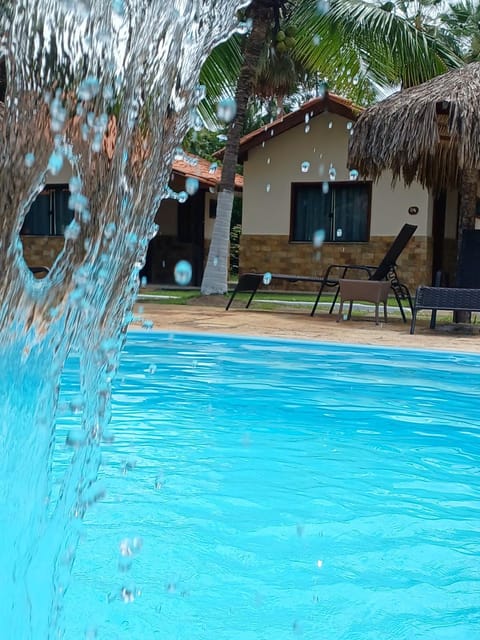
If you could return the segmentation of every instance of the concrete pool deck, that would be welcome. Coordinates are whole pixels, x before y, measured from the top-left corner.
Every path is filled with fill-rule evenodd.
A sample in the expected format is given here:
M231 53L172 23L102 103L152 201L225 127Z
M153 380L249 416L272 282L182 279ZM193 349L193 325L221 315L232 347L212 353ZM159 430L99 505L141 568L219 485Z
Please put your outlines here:
M265 337L323 341L348 344L358 344L404 348L480 353L480 325L461 325L439 324L435 330L429 330L429 314L419 314L415 335L409 335L410 321L404 324L399 317L390 317L388 323L376 326L371 316L336 323L336 315L320 312L311 318L307 311L262 311L238 309L225 310L225 298L212 296L210 300L187 305L175 305L141 302L136 305L134 311L136 317L131 326L133 330L141 328L144 321L152 321L154 330L181 333L200 333L246 335Z

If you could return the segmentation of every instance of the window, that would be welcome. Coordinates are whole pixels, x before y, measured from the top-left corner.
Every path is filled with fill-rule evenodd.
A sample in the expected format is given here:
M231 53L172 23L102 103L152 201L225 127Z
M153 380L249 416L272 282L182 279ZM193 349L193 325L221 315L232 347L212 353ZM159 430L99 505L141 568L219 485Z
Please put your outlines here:
M42 191L33 203L25 218L21 233L25 235L63 235L66 228L73 218L74 212L68 208L68 202L70 195L67 185L51 185Z
M292 183L292 208L291 241L306 242L312 242L315 231L324 230L326 242L367 242L369 237L371 191L371 183L353 183L347 183ZM328 191L323 187L328 184Z

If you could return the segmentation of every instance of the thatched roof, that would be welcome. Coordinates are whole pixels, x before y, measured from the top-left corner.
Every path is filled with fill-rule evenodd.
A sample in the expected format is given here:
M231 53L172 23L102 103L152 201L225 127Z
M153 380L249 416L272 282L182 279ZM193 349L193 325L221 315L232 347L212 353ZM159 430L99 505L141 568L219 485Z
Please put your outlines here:
M402 178L407 185L417 179L422 185L437 191L447 187L458 187L462 169L480 168L480 63L473 63L446 73L422 84L399 92L365 110L355 124L349 144L349 167L357 169L361 175L376 179L385 170L392 170L394 179Z

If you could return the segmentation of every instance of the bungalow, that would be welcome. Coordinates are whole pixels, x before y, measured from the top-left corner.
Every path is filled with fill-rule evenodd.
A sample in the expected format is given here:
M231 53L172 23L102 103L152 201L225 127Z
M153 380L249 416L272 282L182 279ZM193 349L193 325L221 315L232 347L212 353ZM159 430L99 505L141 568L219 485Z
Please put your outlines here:
M176 192L189 191L186 187L187 180L198 180L198 189L183 202L173 199L163 200L155 219L160 231L150 242L145 265L141 273L150 283L174 284L174 266L180 259L188 260L192 266L192 285L200 285L212 231L216 206L216 193L221 175L221 169L204 159L184 153L183 159L174 159L169 187ZM59 174L49 176L47 185L35 201L26 217L21 233L25 260L30 265L51 266L64 244L64 230L73 217L73 211L68 208L69 193L68 184L71 174L69 167L64 167ZM243 183L242 176L237 175L235 184L237 193L241 194Z
M458 201L458 193L451 192L435 197L415 182L409 189L399 183L392 185L391 175L384 175L376 182L361 179L356 171L347 169L347 152L350 133L361 108L341 97L327 93L324 97L311 100L295 111L243 137L241 141L239 156L244 165L242 232L240 248L240 272L276 272L299 275L321 276L331 263L376 265L404 223L417 224L417 231L399 259L399 271L403 280L413 290L420 284L430 284L438 269L453 274L455 266ZM320 249L318 245L319 230L324 241Z

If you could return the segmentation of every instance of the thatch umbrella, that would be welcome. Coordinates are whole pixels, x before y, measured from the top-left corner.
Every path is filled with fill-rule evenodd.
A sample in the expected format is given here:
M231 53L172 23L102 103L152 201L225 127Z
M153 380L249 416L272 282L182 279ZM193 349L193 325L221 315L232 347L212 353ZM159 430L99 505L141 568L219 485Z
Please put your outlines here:
M424 83L399 92L365 110L355 124L350 141L348 164L362 175L377 179L384 170L392 170L394 179L402 178L408 186L415 180L435 193L451 188L459 189L460 196L457 263L461 254L462 230L474 229L478 172L480 165L480 63L472 63L444 74Z

